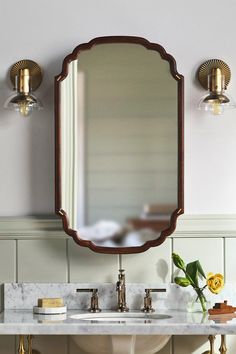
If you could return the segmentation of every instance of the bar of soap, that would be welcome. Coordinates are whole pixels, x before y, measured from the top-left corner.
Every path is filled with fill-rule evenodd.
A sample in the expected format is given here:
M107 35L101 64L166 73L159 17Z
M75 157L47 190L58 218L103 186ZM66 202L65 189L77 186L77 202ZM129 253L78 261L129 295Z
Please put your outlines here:
M47 307L51 308L58 307L62 307L64 306L63 299L61 298L41 298L39 299L38 300L38 307L49 308Z

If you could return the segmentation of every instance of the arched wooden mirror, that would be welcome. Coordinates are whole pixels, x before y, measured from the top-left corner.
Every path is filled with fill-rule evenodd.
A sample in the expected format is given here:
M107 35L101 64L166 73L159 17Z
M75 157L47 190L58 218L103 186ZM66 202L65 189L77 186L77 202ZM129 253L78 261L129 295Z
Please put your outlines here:
M164 48L159 45L138 37L101 37L76 47L73 52L64 59L62 72L55 79L56 143L56 213L62 217L64 230L81 246L86 246L97 252L106 253L133 253L142 252L153 246L160 245L175 229L177 216L183 213L183 77L177 72L174 58L165 52Z

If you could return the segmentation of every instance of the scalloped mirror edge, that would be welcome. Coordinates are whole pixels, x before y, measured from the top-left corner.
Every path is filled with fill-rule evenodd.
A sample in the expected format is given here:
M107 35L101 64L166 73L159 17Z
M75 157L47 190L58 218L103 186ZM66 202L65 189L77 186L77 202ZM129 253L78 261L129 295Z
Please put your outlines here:
M63 62L62 71L59 75L55 77L55 212L62 218L63 228L66 233L73 238L76 243L81 246L90 248L94 252L110 254L124 254L141 253L151 248L162 244L168 236L172 234L175 230L178 216L184 213L184 110L184 79L182 75L178 73L175 60L170 54L166 53L165 49L160 45L156 43L152 43L145 39L140 37L126 36L107 36L94 38L90 42L81 44L76 47L71 54L65 57ZM177 142L178 148L178 176L177 207L171 215L170 220L169 227L161 232L160 236L154 240L149 240L140 246L130 247L106 247L97 245L90 240L86 240L81 238L78 231L70 228L68 216L66 212L62 207L62 191L61 150L61 132L60 109L61 100L60 89L61 82L67 77L69 64L73 61L76 60L81 52L86 51L99 44L110 44L113 43L125 43L138 44L149 50L155 51L159 53L162 59L169 63L170 71L172 76L177 82L177 98L178 106L177 110L178 134Z

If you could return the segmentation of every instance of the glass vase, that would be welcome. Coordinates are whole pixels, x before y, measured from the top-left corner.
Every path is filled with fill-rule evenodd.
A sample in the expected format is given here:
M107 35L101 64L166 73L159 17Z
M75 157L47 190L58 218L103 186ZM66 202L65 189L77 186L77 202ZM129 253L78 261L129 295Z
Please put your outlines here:
M187 303L187 311L190 312L200 312L205 313L211 306L210 302L206 300L206 299L203 293L199 293L197 297L193 300Z

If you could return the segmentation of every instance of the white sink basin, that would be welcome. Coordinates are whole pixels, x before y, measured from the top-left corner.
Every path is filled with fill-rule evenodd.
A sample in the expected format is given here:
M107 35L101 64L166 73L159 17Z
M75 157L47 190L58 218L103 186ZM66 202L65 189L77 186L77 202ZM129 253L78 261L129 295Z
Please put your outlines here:
M80 336L72 336L72 338L75 343L84 353L93 354L137 354L152 354L156 353L166 345L171 336L167 335L93 335L82 335ZM86 323L121 323L145 323L145 324L158 322L164 319L172 318L171 316L160 314L147 314L140 312L130 312L126 313L110 312L101 312L103 313L98 313L76 314L69 317L72 319L82 321Z
M91 321L94 323L97 322L136 322L134 323L140 322L144 323L151 322L155 322L160 320L165 319L171 318L171 316L163 314L148 314L140 312L132 312L122 313L114 312L108 313L110 312L106 312L102 313L96 313L80 314L76 314L69 317L76 320Z

